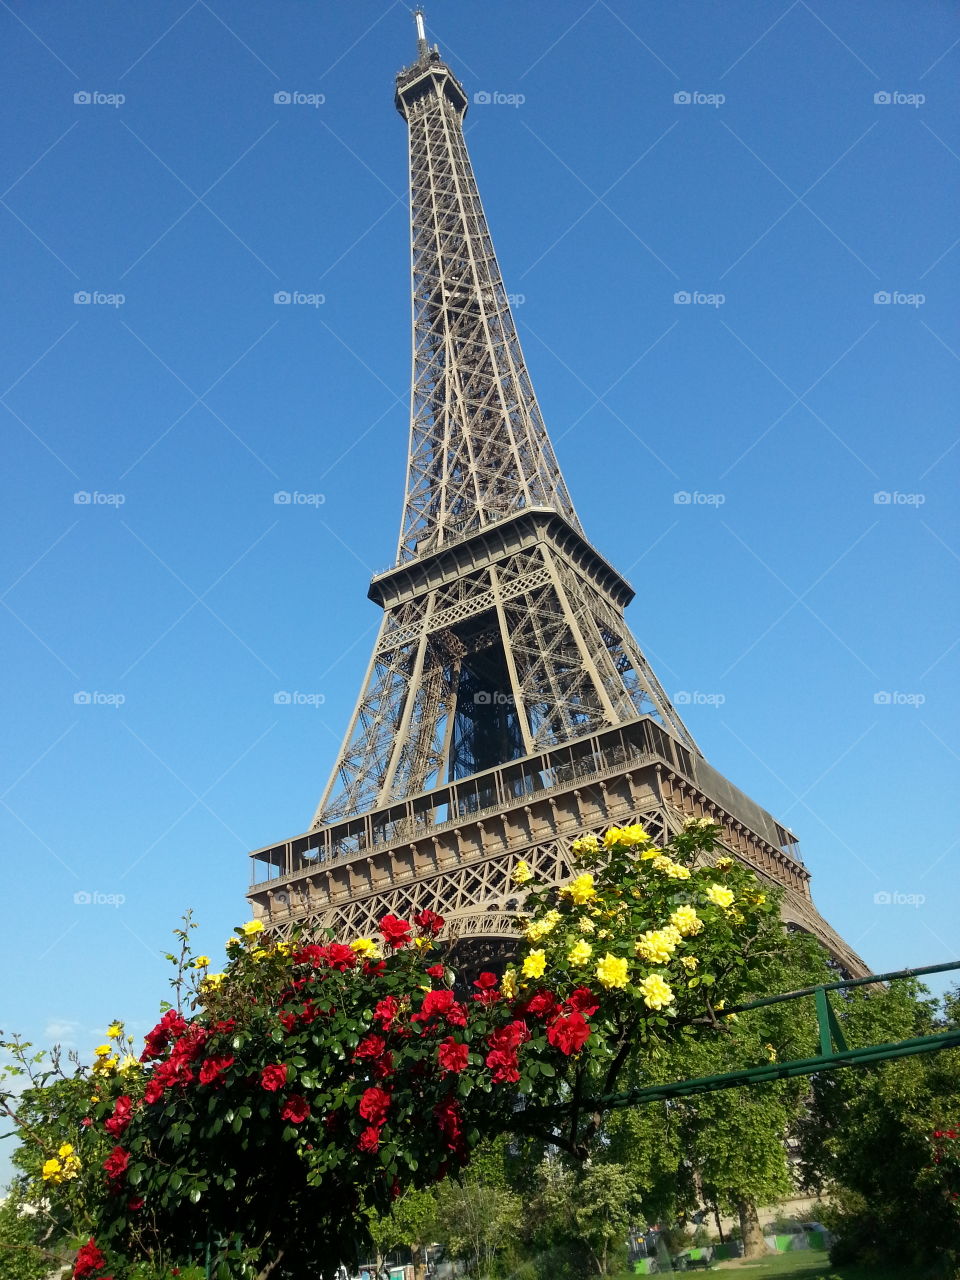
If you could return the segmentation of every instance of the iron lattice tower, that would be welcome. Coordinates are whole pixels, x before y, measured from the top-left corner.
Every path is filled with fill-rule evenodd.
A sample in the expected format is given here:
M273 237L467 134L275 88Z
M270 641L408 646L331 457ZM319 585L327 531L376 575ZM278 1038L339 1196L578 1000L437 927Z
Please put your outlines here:
M296 922L369 934L384 911L404 915L428 905L443 913L463 938L502 940L512 935L510 871L522 857L548 877L567 878L569 842L579 834L638 819L658 838L666 838L688 815L711 816L722 824L729 849L787 891L786 918L818 935L850 972L866 972L859 960L816 912L794 836L708 765L634 640L622 614L634 590L585 538L554 454L527 370L463 135L467 94L426 36L418 13L418 58L398 75L395 105L408 124L413 306L413 371L406 493L395 566L373 578L368 593L384 612L357 705L309 832L256 852L251 904L275 928Z

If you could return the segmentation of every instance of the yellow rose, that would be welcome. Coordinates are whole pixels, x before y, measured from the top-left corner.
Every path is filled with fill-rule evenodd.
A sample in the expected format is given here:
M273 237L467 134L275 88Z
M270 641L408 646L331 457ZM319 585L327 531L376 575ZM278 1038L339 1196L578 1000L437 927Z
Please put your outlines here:
M600 844L596 836L592 833L574 840L571 846L572 852L576 855L594 854L598 852L600 848Z
M605 988L622 988L626 985L628 978L628 965L626 959L615 956L608 952L598 964L596 970L596 977Z
M109 1025L106 1033L109 1038L117 1038L121 1036L123 1031L122 1023L114 1022Z
M264 931L264 926L261 920L250 920L241 927L244 934L248 938L255 936Z
M507 969L504 973L500 983L500 990L504 997L508 999L514 999L518 993L518 987L516 979L516 972L512 969Z
M663 850L655 846L651 846L641 851L641 861L647 861L654 860L665 855Z
M592 918L585 916L578 921L578 928L581 933L590 934L595 932L596 926Z
M682 905L674 910L670 917L670 924L684 937L694 936L702 931L704 924L693 907L689 905Z
M593 875L588 872L579 876L561 890L561 895L568 897L577 905L584 905L596 896L596 892Z
M775 1047L769 1043L764 1046L767 1054L768 1061L772 1062L776 1061L778 1056Z
M676 941L666 930L647 930L635 943L635 952L637 956L649 963L663 964L668 963L676 948L679 934Z
M268 951L263 948L256 948L251 953L252 960L260 962L268 955Z
M692 973L698 968L699 962L697 958L693 956L685 956L680 958L680 963L688 973Z
M546 958L543 950L534 950L529 953L524 960L522 965L521 972L524 977L533 978L539 978L543 975L546 964Z
M724 872L730 869L734 866L734 859L728 856L720 856L714 864L714 869Z
M201 981L201 989L209 991L214 991L218 990L224 980L225 976L222 972L221 973L207 974Z
M46 1160L42 1167L42 1176L44 1180L59 1183L62 1179L62 1167L60 1161L54 1158Z
M112 1051L111 1047L106 1044L97 1047L94 1051L95 1056L98 1058L104 1058L110 1055Z
M205 955L201 955L194 958L193 963L193 968L208 968L211 962L209 957Z
M513 883L519 886L526 884L533 878L533 873L528 863L524 860L519 860L511 876Z
M706 890L706 896L709 901L719 906L724 910L729 910L734 901L734 895L731 890L717 883L711 883Z
M276 950L280 955L289 956L292 952L292 948L289 942L282 940L276 943Z
M620 843L625 844L630 847L649 842L651 838L640 824L632 824L621 829L620 836Z
M381 952L379 947L373 939L362 937L350 942L350 948L357 953L369 959L377 959L381 958Z
M659 974L651 974L644 978L638 985L645 1005L649 1008L655 1010L661 1010L671 1004L674 998L672 990Z
M141 1068L141 1064L137 1058L127 1053L121 1060L119 1064L119 1071L125 1073L131 1070L136 1070Z
M74 1147L69 1143L63 1143L58 1150L58 1155L61 1159L72 1155L74 1151Z
M579 940L573 946L568 953L567 959L570 964L576 967L580 967L588 962L593 953L593 949L591 945L584 940Z

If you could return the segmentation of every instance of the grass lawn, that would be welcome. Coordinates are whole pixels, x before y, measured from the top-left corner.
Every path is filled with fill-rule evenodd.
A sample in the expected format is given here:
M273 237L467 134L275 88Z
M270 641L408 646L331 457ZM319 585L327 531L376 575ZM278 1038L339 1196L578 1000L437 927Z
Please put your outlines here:
M710 1275L720 1272L732 1278L742 1276L744 1280L818 1280L827 1277L836 1277L840 1280L919 1280L913 1272L907 1273L901 1267L895 1271L884 1271L856 1266L830 1266L827 1252L811 1250L775 1255L760 1260L736 1260L719 1263L713 1272L689 1273ZM623 1272L615 1280L635 1280L629 1272Z

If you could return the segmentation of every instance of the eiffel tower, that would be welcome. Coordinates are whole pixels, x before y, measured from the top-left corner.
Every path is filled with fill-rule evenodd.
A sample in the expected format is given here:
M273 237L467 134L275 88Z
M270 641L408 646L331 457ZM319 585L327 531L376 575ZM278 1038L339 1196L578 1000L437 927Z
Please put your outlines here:
M395 102L409 129L413 314L413 368L406 494L395 566L373 577L368 594L384 614L354 714L309 831L254 852L254 882L248 896L256 916L281 933L295 923L352 937L373 934L380 916L435 908L474 954L501 955L515 934L511 872L521 858L551 882L570 877L569 844L579 835L638 820L661 842L691 817L708 817L722 825L724 847L784 891L784 918L821 939L843 969L858 976L868 970L816 911L795 835L707 763L632 636L622 614L634 590L584 535L551 445L525 362L462 131L468 101L463 87L426 38L422 13L416 13L418 59L397 76Z

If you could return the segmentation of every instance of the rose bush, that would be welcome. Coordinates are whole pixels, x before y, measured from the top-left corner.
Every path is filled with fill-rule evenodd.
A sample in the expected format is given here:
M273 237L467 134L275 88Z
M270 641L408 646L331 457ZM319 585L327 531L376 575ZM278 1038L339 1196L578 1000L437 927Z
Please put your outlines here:
M34 1203L86 1241L74 1271L79 1280L122 1279L145 1260L159 1272L221 1258L230 1275L328 1276L366 1243L365 1206L382 1210L405 1188L425 1186L461 1169L480 1140L503 1132L529 1133L583 1157L624 1070L635 1080L656 1046L681 1036L722 1033L730 1004L764 987L764 959L775 955L782 935L776 899L742 863L710 857L720 828L694 820L660 850L638 825L575 841L580 874L560 889L541 882L524 861L514 869L523 941L506 972L458 976L449 963L444 920L431 910L407 920L385 915L377 937L346 941L269 937L258 920L245 924L228 940L223 972L210 973L208 957L190 958L185 930L176 1008L167 1008L139 1052L117 1022L90 1067L80 1069L43 1126L22 1132L38 1151L33 1167ZM8 1093L5 1105L23 1123L22 1109Z

